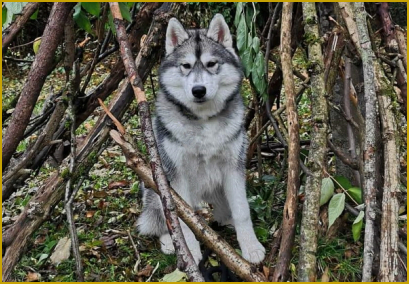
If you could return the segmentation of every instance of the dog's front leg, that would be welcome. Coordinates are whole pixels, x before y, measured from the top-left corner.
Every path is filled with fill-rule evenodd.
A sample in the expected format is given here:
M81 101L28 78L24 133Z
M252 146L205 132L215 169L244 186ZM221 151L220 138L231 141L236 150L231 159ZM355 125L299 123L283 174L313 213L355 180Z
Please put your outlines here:
M200 248L200 244L197 240L195 236L188 226L179 218L180 225L185 239L188 247L191 252L196 264L198 264L202 258L202 254ZM172 187L175 188L180 195L188 204L194 208L194 199L191 195L190 188L186 181L176 182L172 183ZM162 251L167 254L175 252L171 238L169 234L166 234L160 237L161 247Z
M259 263L264 259L265 253L265 249L256 238L250 216L250 211L248 202L246 197L245 178L244 174L237 171L232 171L227 173L224 180L224 190L231 210L233 221L236 231L239 244L244 258L250 262L255 263Z

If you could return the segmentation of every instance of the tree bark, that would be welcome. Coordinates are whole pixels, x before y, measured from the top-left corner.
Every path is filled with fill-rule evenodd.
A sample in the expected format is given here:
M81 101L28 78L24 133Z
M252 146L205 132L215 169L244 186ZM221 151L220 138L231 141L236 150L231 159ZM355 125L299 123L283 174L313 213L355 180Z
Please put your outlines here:
M15 20L4 32L4 36L2 36L2 48L3 56L4 56L7 50L7 48L14 39L16 35L20 32L24 25L29 19L33 13L37 10L40 4L39 2L30 2L26 4L21 13Z
M54 54L63 36L64 24L71 10L75 3L54 3L45 31L42 37L42 43L22 90L21 95L10 121L3 139L2 152L2 169L4 170L9 163L11 158L23 136L38 97L45 81L47 75L53 66Z
M298 273L298 281L308 282L317 280L316 269L317 266L316 261L317 239L319 220L320 196L321 186L326 166L327 147L328 113L324 75L323 57L320 43L315 41L308 45L308 57L309 61L312 65L310 73L312 94L311 98L312 112L312 124L311 143L307 167L311 170L312 175L307 177L305 191L307 192L303 206L300 241L300 251ZM317 23L317 13L315 7L315 3L307 2L302 3L303 9L303 17L305 24L305 35L319 37L319 31Z
M371 42L368 33L364 3L355 3L355 9L356 23L359 39L359 48L362 59L364 78L365 119L365 131L363 151L363 160L364 180L363 184L365 205L365 228L364 249L363 264L362 281L367 282L372 281L372 274L374 250L374 242L375 226L374 221L376 217L376 195L378 191L376 180L376 155L377 151L376 144L377 115L374 70L374 61L375 57L371 47Z
M404 67L404 68L407 73L407 42L405 38L405 34L404 30L400 27L399 26L395 26L395 32L398 43L399 48L399 52L402 56L403 57L402 60Z
M379 62L375 61L376 89L379 105L379 111L381 120L383 143L383 149L385 162L384 171L384 180L382 206L381 237L380 256L380 267L378 276L378 280L382 282L390 282L403 281L399 276L399 256L398 243L399 239L398 234L399 227L398 222L399 209L400 181L399 174L400 176L399 150L395 135L397 128L393 106L391 99L393 96L394 91L392 87L381 69Z
M283 74L284 86L286 97L286 110L288 121L288 130L289 136L288 147L289 151L288 162L288 170L287 193L286 201L283 214L283 237L280 246L279 260L274 271L273 281L285 281L288 277L288 270L291 257L291 251L293 246L295 233L295 223L297 204L297 193L300 184L299 175L300 168L299 151L300 147L299 136L299 130L298 117L295 99L296 93L293 78L293 72L291 60L291 30L293 3L283 3L281 33L281 61Z
M395 27L392 22L389 12L389 4L386 2L381 2L378 8L378 14L380 18L382 25L382 35L384 40L386 44L386 51L393 53L398 53L400 49L399 48L398 41L395 35ZM406 74L404 70L398 70L397 73L397 78L396 76L398 86L401 91L401 95L403 102L402 106L405 116L407 115L407 83ZM404 65L406 67L406 60Z

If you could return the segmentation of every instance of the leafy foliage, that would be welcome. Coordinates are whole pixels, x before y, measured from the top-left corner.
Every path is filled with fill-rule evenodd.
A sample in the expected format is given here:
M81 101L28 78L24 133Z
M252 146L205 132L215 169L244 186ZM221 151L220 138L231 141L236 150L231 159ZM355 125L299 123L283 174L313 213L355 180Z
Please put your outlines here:
M15 15L16 15L20 14L24 7L28 2L5 2L3 7L2 8L2 26L3 30L9 26L13 20Z
M245 76L251 80L258 94L265 99L267 95L266 93L267 89L267 83L265 71L265 64L264 55L260 49L260 40L256 32L255 20L259 11L253 2L253 7L243 2L239 2L236 7L236 11L234 23L237 28L237 47L243 64Z
M345 195L344 193L340 193L335 195L334 195L329 204L328 211L329 223L328 228L330 228L336 219L340 216L343 211L345 207Z
M363 224L364 211L360 211L359 215L357 217L353 223L352 228L352 230L354 241L358 241L361 234L361 232Z
M320 202L320 206L328 202L333 195L334 193L334 184L331 178L327 177L322 180L321 193Z

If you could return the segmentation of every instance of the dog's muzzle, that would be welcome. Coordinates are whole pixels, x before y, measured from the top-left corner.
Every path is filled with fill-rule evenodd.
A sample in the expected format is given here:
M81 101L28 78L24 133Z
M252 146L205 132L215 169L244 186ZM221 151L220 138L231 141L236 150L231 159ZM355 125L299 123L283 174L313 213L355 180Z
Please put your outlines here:
M198 86L194 86L192 89L192 93L195 98L200 100L194 100L200 102L205 100L203 99L206 94L206 87L204 86L200 86L200 85Z

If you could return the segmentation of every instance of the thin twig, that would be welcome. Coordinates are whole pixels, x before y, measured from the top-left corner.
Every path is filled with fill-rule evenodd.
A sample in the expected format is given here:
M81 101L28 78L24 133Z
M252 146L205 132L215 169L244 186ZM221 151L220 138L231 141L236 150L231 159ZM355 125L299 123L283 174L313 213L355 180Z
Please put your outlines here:
M75 121L76 119L74 103L77 91L75 81L79 76L79 60L77 59L74 64L74 70L75 74L69 88L70 96L69 101L68 112L71 120L70 131L71 136L70 139L71 148L69 169L70 177L67 182L65 192L65 197L64 199L65 203L65 207L71 240L73 254L74 254L76 265L76 269L77 281L84 281L83 270L81 258L79 248L79 244L78 237L74 220L73 215L72 204L75 196L81 184L82 183L78 183L76 188L72 193L71 191L74 182L73 177L74 170L76 165L76 137L75 133L76 127Z

